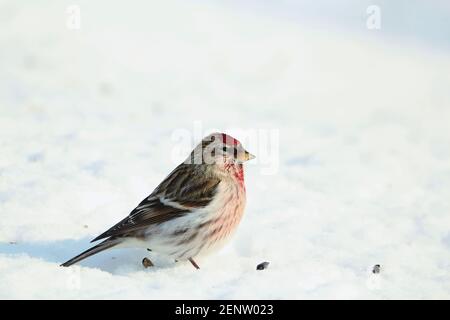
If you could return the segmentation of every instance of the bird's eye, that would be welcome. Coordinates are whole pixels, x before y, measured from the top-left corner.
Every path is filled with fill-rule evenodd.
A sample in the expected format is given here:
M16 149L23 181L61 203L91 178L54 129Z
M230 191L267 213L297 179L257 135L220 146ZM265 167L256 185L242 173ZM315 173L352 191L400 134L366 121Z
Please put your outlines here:
M223 147L223 151L226 152L228 151L228 148L227 147Z

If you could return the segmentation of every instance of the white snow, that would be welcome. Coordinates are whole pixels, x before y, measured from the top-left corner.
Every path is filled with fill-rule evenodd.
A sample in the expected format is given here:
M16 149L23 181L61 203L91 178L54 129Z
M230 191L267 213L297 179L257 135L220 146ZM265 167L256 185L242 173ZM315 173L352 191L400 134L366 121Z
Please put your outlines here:
M359 34L313 25L215 3L169 0L114 3L107 1L74 1L81 9L81 30L68 30L65 25L67 1L1 1L0 11L0 298L38 298L253 299L342 298L407 299L450 298L450 52L390 38L382 32L365 30L364 20ZM89 247L89 241L127 215L177 164L173 157L175 132L193 132L200 123L204 135L215 129L234 134L244 130L279 133L279 147L266 150L262 147L269 138L247 146L258 158L247 166L246 179L248 198L245 216L233 240L220 253L198 260L201 270L197 271L188 263L175 264L162 257L150 255L157 267L144 270L140 262L147 253L141 249L115 250L99 254L70 269L58 265ZM269 269L256 271L257 263L270 261ZM380 274L371 273L374 264L381 264Z

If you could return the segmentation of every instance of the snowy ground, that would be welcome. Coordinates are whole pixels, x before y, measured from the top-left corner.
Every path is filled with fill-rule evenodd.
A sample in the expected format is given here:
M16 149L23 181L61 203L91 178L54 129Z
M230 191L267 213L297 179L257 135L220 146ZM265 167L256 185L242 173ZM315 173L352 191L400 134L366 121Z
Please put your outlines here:
M0 1L0 298L143 298L147 299L248 298L450 298L450 54L445 50L402 42L367 29L362 19L361 32L352 33L239 9L218 3L158 1L116 4L106 1L73 1L81 6L81 30L70 30L65 27L67 1ZM125 216L174 166L174 132L193 132L199 125L205 134L214 128L239 136L239 129L279 133L279 147L271 145L269 155L262 148L269 140L260 135L259 143L247 146L260 160L249 164L246 174L248 195L247 213L234 239L219 253L199 260L202 270L196 271L188 264L174 264L159 256L154 257L157 267L144 270L140 263L146 253L141 250L115 250L98 255L73 268L60 268L59 264L88 247L90 240ZM255 271L257 263L271 261L268 270ZM381 264L381 274L371 274L372 265Z

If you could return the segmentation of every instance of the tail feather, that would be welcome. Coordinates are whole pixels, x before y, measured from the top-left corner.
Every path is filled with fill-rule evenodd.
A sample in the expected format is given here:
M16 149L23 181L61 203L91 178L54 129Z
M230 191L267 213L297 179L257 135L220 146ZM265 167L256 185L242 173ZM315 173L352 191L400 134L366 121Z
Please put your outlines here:
M113 247L117 245L122 242L120 238L109 238L97 245L85 251L71 259L60 265L66 267L67 267L72 265L86 258L102 251Z

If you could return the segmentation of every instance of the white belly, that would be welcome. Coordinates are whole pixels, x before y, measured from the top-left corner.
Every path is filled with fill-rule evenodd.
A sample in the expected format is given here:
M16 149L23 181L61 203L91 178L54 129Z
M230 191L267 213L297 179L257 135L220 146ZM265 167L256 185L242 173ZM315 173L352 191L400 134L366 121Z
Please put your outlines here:
M246 199L244 186L233 183L224 183L219 186L218 195L222 195L212 201L207 207L196 210L181 217L156 225L149 227L146 231L146 245L153 251L170 257L177 260L183 260L206 254L219 249L228 241L236 229L242 217L244 211Z

